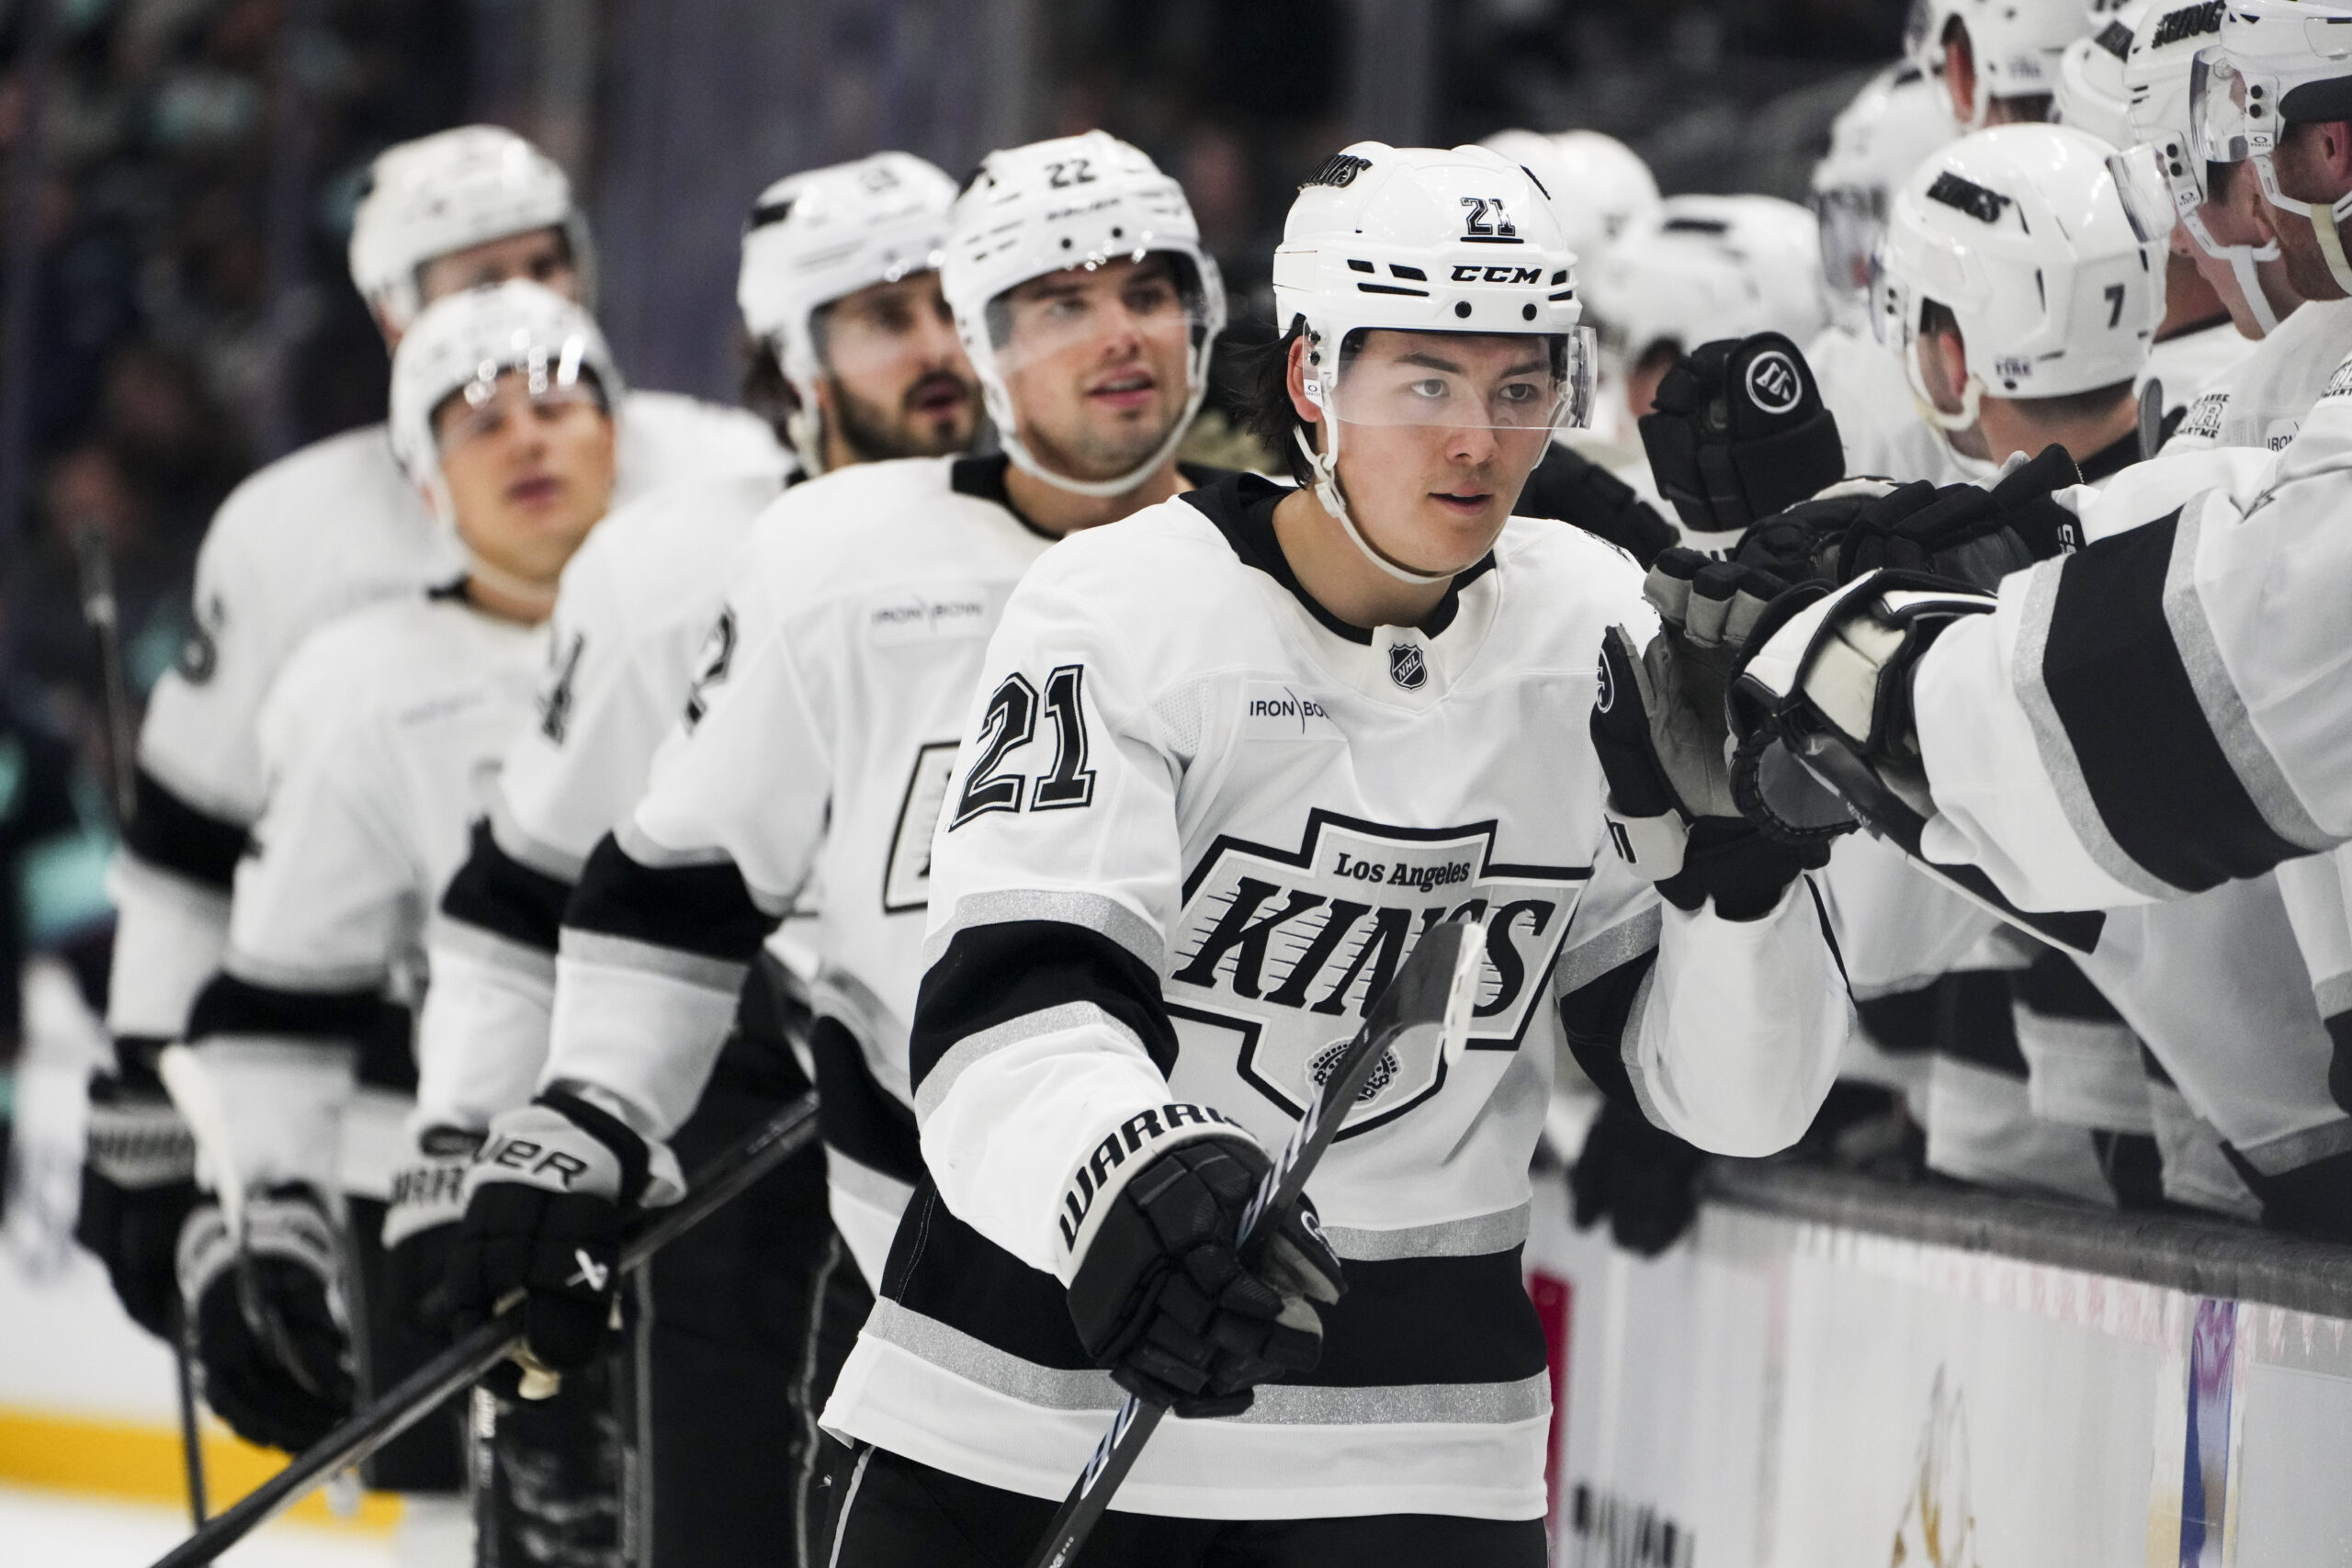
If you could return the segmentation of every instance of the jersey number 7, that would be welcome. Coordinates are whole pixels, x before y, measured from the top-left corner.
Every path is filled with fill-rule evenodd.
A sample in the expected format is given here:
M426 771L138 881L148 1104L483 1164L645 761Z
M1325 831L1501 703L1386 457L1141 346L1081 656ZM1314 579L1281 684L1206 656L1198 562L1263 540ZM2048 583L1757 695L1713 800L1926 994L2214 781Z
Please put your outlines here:
M950 832L991 811L1022 811L1025 798L1032 811L1081 807L1091 805L1095 775L1087 766L1088 737L1082 705L1083 665L1057 666L1046 681L1043 705L1055 732L1056 754L1050 773L1037 778L1033 792L1027 774L1001 767L1008 754L1030 742L1035 737L1039 703L1037 689L1021 673L1010 674L992 694L984 720L977 756L949 826Z

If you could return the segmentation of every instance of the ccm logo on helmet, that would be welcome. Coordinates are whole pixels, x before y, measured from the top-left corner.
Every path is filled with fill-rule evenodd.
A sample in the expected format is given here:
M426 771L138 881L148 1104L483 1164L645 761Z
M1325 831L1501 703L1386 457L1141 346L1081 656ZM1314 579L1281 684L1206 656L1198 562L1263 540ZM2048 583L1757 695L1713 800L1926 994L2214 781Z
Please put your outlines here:
M1481 265L1474 264L1463 264L1453 266L1451 281L1514 284L1529 284L1540 282L1542 268L1504 265Z

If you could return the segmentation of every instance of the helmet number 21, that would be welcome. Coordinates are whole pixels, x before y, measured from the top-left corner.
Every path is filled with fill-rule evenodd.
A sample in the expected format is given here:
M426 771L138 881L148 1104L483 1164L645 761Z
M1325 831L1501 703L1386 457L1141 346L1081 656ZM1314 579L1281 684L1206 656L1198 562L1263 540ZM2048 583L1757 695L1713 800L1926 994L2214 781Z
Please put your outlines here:
M1503 201L1498 197L1464 197L1460 198L1462 205L1469 210L1465 220L1464 234L1469 237L1485 238L1517 238L1518 231L1509 217Z

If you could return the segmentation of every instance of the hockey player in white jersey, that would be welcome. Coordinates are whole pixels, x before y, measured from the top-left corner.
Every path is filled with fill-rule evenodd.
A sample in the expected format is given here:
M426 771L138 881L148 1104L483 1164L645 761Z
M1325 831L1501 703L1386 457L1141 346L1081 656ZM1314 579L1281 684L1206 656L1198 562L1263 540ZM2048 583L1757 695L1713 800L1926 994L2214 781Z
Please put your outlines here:
M1762 1153L1804 1129L1849 1022L1844 996L1793 858L1716 883L1735 856L1695 852L1672 910L1610 849L1586 679L1604 631L1650 626L1635 567L1577 531L1506 515L1582 378L1573 266L1533 183L1483 149L1399 151L1368 141L1348 148L1301 190L1275 259L1276 308L1289 328L1255 395L1261 434L1297 450L1298 490L1240 475L1056 548L1021 583L994 637L932 843L933 900L910 1063L927 1177L899 1231L882 1295L825 1417L863 1446L833 1558L842 1568L1009 1560L1038 1533L1126 1389L1173 1406L1080 1562L1542 1564L1548 1404L1544 1341L1519 1276L1532 1155L1562 1030L1620 1091L1707 1145ZM1487 971L1466 1052L1450 1063L1430 1048L1386 1059L1269 1255L1240 1258L1231 1242L1253 1181L1312 1095L1318 1070L1423 931L1449 918L1483 921Z
M300 450L246 479L216 513L198 559L194 592L198 629L153 694L141 739L138 807L111 874L119 915L108 1017L121 1071L94 1083L92 1112L102 1131L117 1124L186 1143L152 1073L154 1050L184 1031L190 1001L222 958L232 875L266 795L255 727L258 709L285 660L310 631L347 611L450 580L463 565L462 552L403 473L381 425L349 432ZM354 220L351 274L390 342L396 342L428 298L509 276L531 276L565 294L585 298L594 267L586 232L563 173L528 143L495 127L465 127L393 147L379 157ZM633 392L618 446L618 494L636 495L684 475L778 475L786 459L759 421L667 393ZM126 1280L168 1280L173 1261L149 1228L129 1225L112 1236L86 1238ZM186 1190L186 1165L113 1171L98 1158L90 1177L121 1187L125 1212Z
M202 1149L209 1186L234 1193L197 1209L181 1235L177 1267L208 1404L251 1440L296 1451L346 1415L354 1393L377 1394L424 1360L434 1347L390 1301L377 1234L390 1193L410 1064L407 1016L424 985L424 927L444 883L460 862L496 761L528 715L560 572L609 504L623 388L595 326L579 308L531 281L512 281L445 298L417 318L394 357L390 435L404 469L452 535L464 563L450 585L392 598L318 632L291 658L263 707L258 728L269 802L237 872L227 953L192 1007L187 1034L224 1116L219 1143ZM453 1411L408 1433L372 1461L372 1483L390 1491L455 1494L466 1479Z
M427 947L434 982L420 1019L418 1106L411 1130L414 1163L387 1230L397 1234L395 1275L422 1290L439 1283L470 1146L495 1113L526 1103L546 1058L561 909L593 849L639 799L655 750L674 727L751 521L781 492L775 481L759 478L677 484L614 513L568 569L552 619L551 675L541 714L510 746L469 858L450 882ZM649 1359L652 1561L723 1565L750 1552L764 1562L794 1533L812 1455L814 1410L799 1410L820 1351L836 1365L865 1311L865 1287L830 1231L820 1159L797 1159L664 1254L652 1271ZM943 172L905 153L888 152L781 179L758 197L745 232L737 294L747 329L777 359L795 392L789 434L812 469L837 470L866 458L938 456L969 445L979 400L938 280L955 186ZM747 1006L712 1093L678 1136L678 1153L690 1167L808 1086L783 1041ZM793 1484L779 1485L775 1448L797 1448Z
M585 1140L590 1150L664 1145L704 1091L752 957L806 885L823 889L808 945L820 957L812 1039L834 1216L859 1273L878 1283L898 1215L921 1172L905 1063L927 895L930 837L989 630L1014 582L1058 536L1114 520L1192 484L1172 454L1201 400L1225 296L1179 187L1135 148L1093 132L992 153L956 208L942 280L1006 448L1001 457L863 465L794 489L761 517L728 572L728 598L684 706L686 728L657 758L646 796L589 857L565 918L540 1101L496 1118L491 1136ZM625 1191L600 1185L601 1215L575 1212L487 1164L476 1169L452 1268L453 1289L479 1310L527 1285L533 1350L553 1365L577 1365L594 1352L609 1302L561 1271L513 1278L503 1239L575 1222L582 1245L609 1248Z
M1940 85L1906 62L1875 75L1832 123L1829 151L1813 171L1811 200L1817 220L1828 324L1804 346L1804 356L1818 379L1821 397L1834 414L1850 458L1849 471L1893 476L1932 472L1940 445L1933 427L1917 416L1911 387L1900 363L1886 354L1872 327L1870 290L1874 262L1894 197L1922 161L1954 139L1955 130Z
M2092 8L2080 0L1915 0L1905 28L1905 51L1915 66L1942 83L1957 128L1971 131L1991 126L2049 119L2065 47L2092 28Z

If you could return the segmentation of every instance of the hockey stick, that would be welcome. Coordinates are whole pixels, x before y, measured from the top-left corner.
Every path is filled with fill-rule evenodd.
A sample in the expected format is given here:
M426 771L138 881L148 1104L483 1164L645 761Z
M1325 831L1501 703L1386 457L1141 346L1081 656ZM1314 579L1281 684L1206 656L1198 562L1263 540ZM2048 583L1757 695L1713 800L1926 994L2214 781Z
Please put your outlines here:
M1441 1046L1450 1065L1464 1047L1483 965L1482 923L1456 921L1439 925L1422 939L1368 1014L1365 1022L1330 1068L1281 1154L1262 1179L1240 1223L1238 1247L1247 1252L1266 1215L1279 1213L1297 1200L1381 1058L1412 1029L1442 1029ZM1168 1409L1128 1395L1029 1561L1029 1568L1069 1568Z
M452 1344L365 1410L359 1411L258 1488L204 1525L151 1568L191 1568L212 1562L256 1528L286 1508L324 1477L356 1466L455 1393L479 1381L519 1345L522 1303L517 1301ZM651 1215L623 1247L618 1266L625 1275L642 1268L661 1248L700 1223L812 1141L817 1133L815 1095L798 1098L734 1148L717 1156L695 1177L684 1200Z

